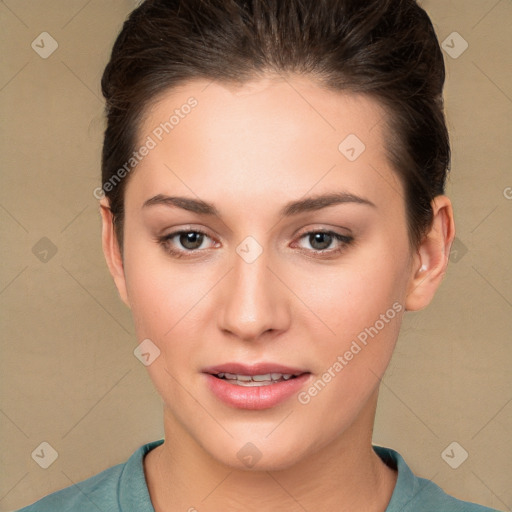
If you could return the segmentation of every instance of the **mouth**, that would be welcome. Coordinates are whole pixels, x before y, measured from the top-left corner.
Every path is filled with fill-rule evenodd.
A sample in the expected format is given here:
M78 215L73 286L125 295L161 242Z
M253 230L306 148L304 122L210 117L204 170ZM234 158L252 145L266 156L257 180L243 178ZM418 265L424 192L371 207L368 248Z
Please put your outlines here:
M223 402L235 408L248 409L265 409L273 407L283 402L299 391L309 380L311 372L303 369L290 367L272 363L261 363L253 365L248 365L237 363L228 363L203 369L202 373L206 374L209 389Z
M257 375L253 375L235 374L226 372L226 373L221 372L217 374L212 374L214 377L228 381L229 383L241 386L251 387L266 386L293 379L301 375L301 373L297 374L270 373Z

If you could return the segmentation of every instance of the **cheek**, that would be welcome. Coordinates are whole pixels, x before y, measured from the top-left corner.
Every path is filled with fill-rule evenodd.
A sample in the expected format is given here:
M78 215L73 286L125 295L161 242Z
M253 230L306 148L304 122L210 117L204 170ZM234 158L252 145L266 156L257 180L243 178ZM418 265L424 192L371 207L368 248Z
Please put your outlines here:
M313 342L309 348L318 364L315 368L316 380L299 398L299 402L312 414L330 414L333 420L332 429L336 428L353 418L375 389L389 364L398 335L404 310L408 263L407 239L400 245L392 246L388 240L383 239L360 251L352 258L347 258L343 264L336 268L324 269L323 274L312 276L304 283L301 291L309 307L325 323L319 327L316 318L310 315L296 318L302 329L309 332L309 337Z
M371 271L364 272L346 271L326 281L330 285L322 287L322 293L311 299L311 308L330 327L321 331L327 334L321 337L311 323L302 327L309 330L311 342L309 349L313 360L317 361L314 371L315 378L309 387L299 394L298 401L305 414L311 418L327 417L331 420L325 427L324 438L326 439L349 426L350 422L357 416L377 387L391 359L399 331L404 310L402 272L395 264L386 266L381 258L382 267L375 266ZM315 435L314 425L310 425L310 436Z
M199 349L200 341L199 317L201 300L211 286L195 276L193 271L182 265L172 265L161 256L154 256L157 251L153 248L147 251L132 250L126 260L125 271L128 293L138 342L148 338L160 349L160 355L146 368L155 387L161 396L171 403L181 403L179 383L183 381L183 371L190 371L190 362L194 360L193 354Z
M204 281L204 276L199 277L193 267L172 262L166 255L163 248L159 247L156 242L138 241L126 239L126 246L125 275L132 312L138 335L161 340L172 336L173 331L179 324L181 320L188 321L194 316L194 306L198 303L208 290L208 283Z
M314 312L323 324L322 330L326 333L326 346L341 346L365 329L371 326L397 302L400 304L404 303L408 279L408 254L404 247L391 247L389 243L383 240L355 251L342 260L340 264L335 266L319 266L310 271L302 272L300 278L295 280L294 289L311 312ZM310 319L315 317L309 313L302 318Z

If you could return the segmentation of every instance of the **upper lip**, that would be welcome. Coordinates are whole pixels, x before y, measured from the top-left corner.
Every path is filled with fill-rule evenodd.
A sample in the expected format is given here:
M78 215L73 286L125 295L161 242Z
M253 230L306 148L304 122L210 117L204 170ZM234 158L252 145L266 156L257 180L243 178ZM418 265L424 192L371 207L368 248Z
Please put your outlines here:
M298 375L305 373L310 373L305 370L298 368L291 367L275 363L267 362L262 362L254 364L247 364L235 362L229 362L209 367L203 369L202 372L214 375L221 373L227 373L250 376L257 375L263 375L271 373L276 373Z

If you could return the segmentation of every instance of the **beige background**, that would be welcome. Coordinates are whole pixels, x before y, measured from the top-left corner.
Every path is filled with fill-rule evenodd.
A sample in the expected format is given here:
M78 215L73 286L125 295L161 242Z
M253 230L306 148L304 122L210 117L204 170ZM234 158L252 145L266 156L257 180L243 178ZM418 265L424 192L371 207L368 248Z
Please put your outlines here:
M120 26L136 2L125 0L6 0L0 3L0 32L3 62L0 79L2 184L0 198L2 268L0 278L0 299L2 310L1 382L0 511L12 510L123 461L142 444L162 437L161 405L142 364L132 354L137 342L129 312L119 299L104 262L100 244L100 218L92 191L98 185L103 123L99 79ZM508 0L424 0L423 5L431 15L441 42L456 30L469 44L468 49L456 59L445 53L448 75L446 103L453 148L452 174L447 191L454 201L458 235L447 276L430 309L407 315L394 358L383 381L373 442L399 450L416 474L433 480L452 495L507 511L512 505L511 423L512 307L512 214L511 129L512 109L511 51L512 2ZM470 454L467 460L455 470L448 466L440 454L455 440ZM58 42L58 49L45 60L30 47L33 40L45 30ZM42 469L30 455L45 440L58 452L58 459L47 469ZM46 262L39 260L49 248ZM460 49L460 41L448 44Z

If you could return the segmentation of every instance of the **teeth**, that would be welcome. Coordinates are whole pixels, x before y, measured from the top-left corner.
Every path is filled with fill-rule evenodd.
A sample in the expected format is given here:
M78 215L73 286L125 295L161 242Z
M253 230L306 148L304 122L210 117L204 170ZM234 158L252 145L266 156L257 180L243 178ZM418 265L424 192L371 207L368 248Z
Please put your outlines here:
M256 375L252 376L252 380L256 382L268 381L271 380L271 375L271 374L265 374L263 375ZM282 374L273 374L272 375L276 375L280 376ZM274 378L274 380L277 380L277 378Z
M272 384L272 381L255 382L251 380L252 381L245 382L247 381L241 381L234 379L236 380L229 381L233 384L246 387L259 387L268 385Z
M259 375L246 375L227 373L217 373L217 377L229 380L234 384L251 387L256 386L268 385L280 381L286 381L292 378L294 374L271 373Z

